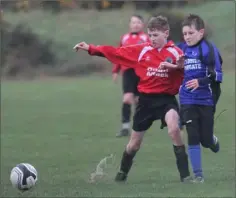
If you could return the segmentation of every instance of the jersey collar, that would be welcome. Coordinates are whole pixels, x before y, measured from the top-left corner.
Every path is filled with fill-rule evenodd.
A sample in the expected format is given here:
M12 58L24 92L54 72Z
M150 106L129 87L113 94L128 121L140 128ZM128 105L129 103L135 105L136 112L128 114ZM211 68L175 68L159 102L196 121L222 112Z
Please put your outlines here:
M169 40L166 44L166 46L165 44L163 48L171 47L175 46L175 43L171 40Z

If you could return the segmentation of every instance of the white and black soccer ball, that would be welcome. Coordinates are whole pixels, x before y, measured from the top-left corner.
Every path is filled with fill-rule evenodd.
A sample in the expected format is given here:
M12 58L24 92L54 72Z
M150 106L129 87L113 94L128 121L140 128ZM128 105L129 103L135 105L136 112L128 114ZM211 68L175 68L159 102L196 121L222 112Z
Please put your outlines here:
M27 163L21 163L17 165L11 170L10 179L10 180L13 186L14 187L22 191L25 191L31 189L36 183L38 179L38 175L37 171L31 164Z

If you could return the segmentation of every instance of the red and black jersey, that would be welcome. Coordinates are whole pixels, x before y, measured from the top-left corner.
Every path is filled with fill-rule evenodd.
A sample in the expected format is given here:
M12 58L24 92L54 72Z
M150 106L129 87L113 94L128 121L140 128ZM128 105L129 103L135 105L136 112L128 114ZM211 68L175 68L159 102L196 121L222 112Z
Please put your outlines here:
M149 37L146 33L142 32L139 33L128 33L123 35L120 40L119 47L120 47L124 46L122 47L133 45L140 44L144 43L149 42ZM112 73L117 73L121 70L122 71L124 71L129 68L119 64L114 64L112 71Z
M160 63L166 61L175 64L178 57L183 55L183 52L170 40L163 48L159 50L153 47L148 43L146 43L124 47L102 46L98 46L90 45L88 53L92 55L104 56L110 61L115 64L123 65L128 68L134 68L136 73L140 79L138 86L138 90L140 93L153 94L163 94L176 95L178 92L183 79L183 69L160 69L159 67Z

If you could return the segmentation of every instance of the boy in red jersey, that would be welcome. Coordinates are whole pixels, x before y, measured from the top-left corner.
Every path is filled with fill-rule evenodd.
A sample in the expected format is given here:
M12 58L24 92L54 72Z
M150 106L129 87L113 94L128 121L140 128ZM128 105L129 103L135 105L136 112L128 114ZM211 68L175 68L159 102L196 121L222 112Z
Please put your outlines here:
M113 80L115 81L117 77L119 72L121 71L122 75L122 83L123 95L122 114L121 116L122 126L121 130L116 134L117 137L128 136L130 133L130 125L131 109L132 105L136 103L138 94L137 86L138 84L139 78L136 74L133 68L127 67L123 65L117 64L115 64L112 71L113 75ZM139 44L147 42L149 42L149 38L148 35L143 32L144 24L144 20L142 16L138 15L132 15L130 19L129 27L130 31L121 37L119 47Z
M116 181L125 181L132 165L134 156L140 148L145 133L151 126L155 120L161 120L162 124L167 126L169 135L172 141L178 170L180 174L180 179L182 182L191 181L188 164L188 157L186 153L184 144L181 135L179 127L179 117L178 104L175 96L178 92L181 83L183 79L183 69L164 69L160 68L160 64L177 64L181 59L183 52L171 41L167 41L169 34L169 26L168 21L165 17L159 16L157 17L153 17L149 20L147 29L151 42L138 45L123 47L101 46L88 45L84 42L78 43L74 48L76 51L80 49L87 51L91 55L101 56L105 57L110 61L116 64L120 64L134 69L140 80L138 85L139 99L133 120L133 130L128 144L127 145L122 157L120 169L115 178Z

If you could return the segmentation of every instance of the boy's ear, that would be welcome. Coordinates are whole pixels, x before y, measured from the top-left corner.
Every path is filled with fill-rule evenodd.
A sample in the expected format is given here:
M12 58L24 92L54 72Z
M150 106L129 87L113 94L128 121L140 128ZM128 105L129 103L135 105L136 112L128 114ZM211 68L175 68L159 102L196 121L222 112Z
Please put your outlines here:
M199 31L203 37L204 33L205 35L205 29L200 29Z
M169 30L166 30L165 33L167 39L169 36Z

